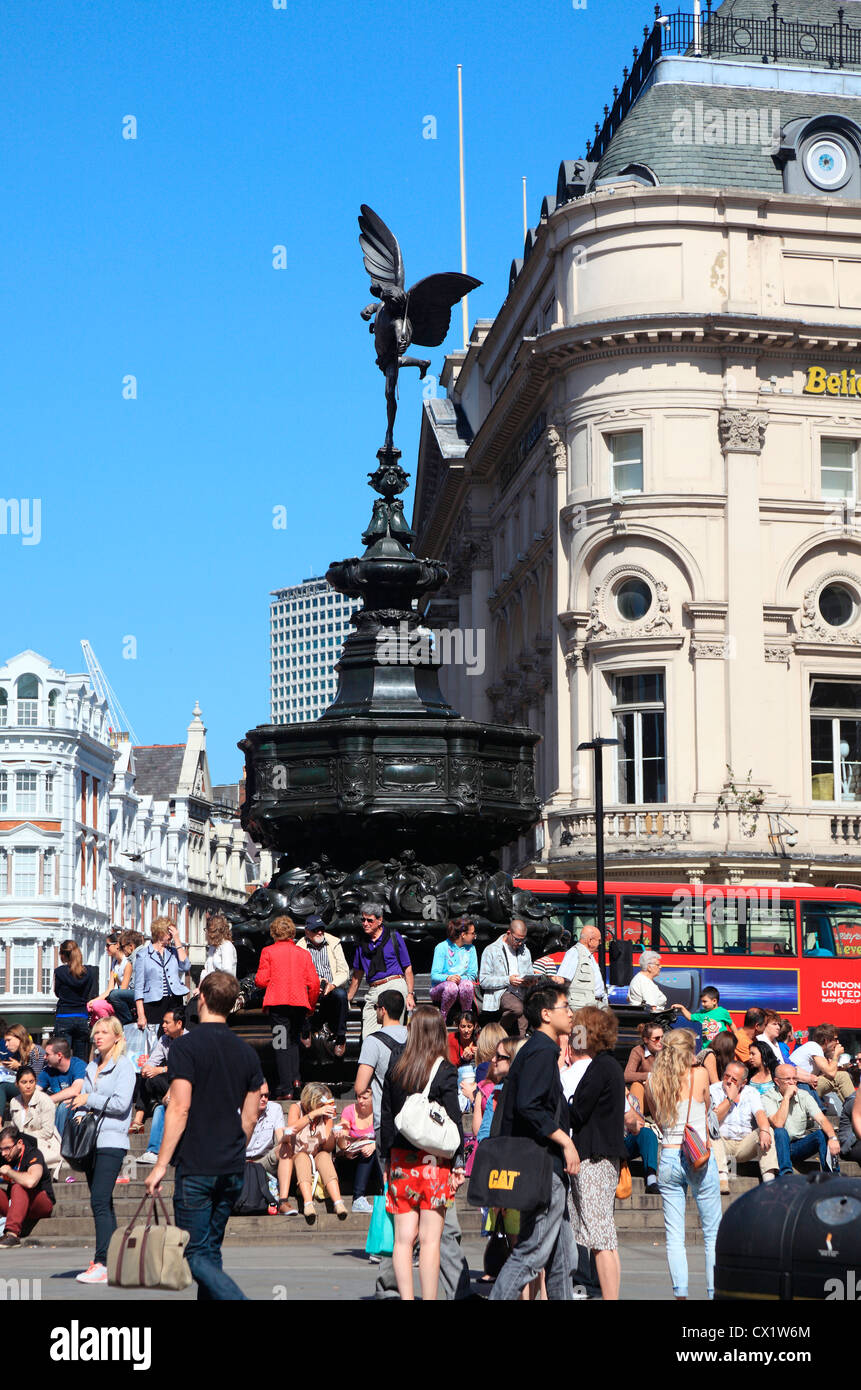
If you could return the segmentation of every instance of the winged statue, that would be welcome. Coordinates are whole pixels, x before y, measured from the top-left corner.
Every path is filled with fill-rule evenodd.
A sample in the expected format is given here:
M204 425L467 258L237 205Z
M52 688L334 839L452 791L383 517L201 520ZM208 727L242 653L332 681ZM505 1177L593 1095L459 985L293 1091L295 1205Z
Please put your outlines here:
M359 218L360 236L365 268L371 279L371 293L377 298L361 311L362 318L370 322L369 331L374 335L378 366L384 375L387 410L387 429L384 450L393 450L393 431L397 408L397 390L398 374L401 367L418 367L423 380L431 361L404 355L412 343L427 347L440 347L448 333L452 308L467 294L483 282L461 273L451 272L432 275L419 281L407 290L404 286L404 262L399 244L393 233L371 208L363 204Z

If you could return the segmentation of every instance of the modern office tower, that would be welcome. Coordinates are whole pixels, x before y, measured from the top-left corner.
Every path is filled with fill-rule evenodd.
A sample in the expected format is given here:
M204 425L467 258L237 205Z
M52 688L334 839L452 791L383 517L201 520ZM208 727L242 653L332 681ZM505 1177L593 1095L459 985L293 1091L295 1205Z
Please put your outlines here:
M359 601L336 592L324 578L310 578L297 585L273 591L270 608L271 680L271 723L304 722L316 720L332 702L337 691L336 663L340 656L345 638L351 631L350 615L360 606Z

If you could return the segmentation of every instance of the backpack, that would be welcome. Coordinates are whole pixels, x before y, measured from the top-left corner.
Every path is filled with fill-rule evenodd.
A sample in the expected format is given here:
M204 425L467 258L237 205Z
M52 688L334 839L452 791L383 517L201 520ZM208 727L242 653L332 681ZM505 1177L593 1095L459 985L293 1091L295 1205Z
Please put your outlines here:
M271 1201L267 1176L261 1164L249 1160L245 1165L243 1188L233 1210L233 1215L266 1215Z
M430 1101L429 1092L443 1059L438 1058L431 1070L427 1083L423 1090L408 1096L395 1119L396 1128L403 1137L416 1151L433 1155L444 1160L452 1159L462 1144L462 1134L439 1101Z

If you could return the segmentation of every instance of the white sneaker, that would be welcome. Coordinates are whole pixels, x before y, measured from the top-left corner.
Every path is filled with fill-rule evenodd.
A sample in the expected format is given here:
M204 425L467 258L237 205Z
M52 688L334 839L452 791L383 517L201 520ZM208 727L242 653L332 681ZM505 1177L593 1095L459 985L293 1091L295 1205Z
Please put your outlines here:
M367 1214L371 1213L373 1209L371 1204L364 1197L360 1197L353 1200L351 1210L355 1213L360 1213Z
M139 1165L152 1165L156 1164L158 1157L157 1153L147 1150L136 1157L135 1162Z
M77 1281L86 1284L108 1284L108 1275L106 1267L102 1263L91 1262L87 1270L81 1273L76 1276Z

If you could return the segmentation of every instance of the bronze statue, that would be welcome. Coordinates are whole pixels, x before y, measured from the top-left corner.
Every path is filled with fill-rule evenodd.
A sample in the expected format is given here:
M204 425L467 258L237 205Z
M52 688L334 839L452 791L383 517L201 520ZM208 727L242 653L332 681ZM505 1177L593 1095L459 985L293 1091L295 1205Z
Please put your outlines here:
M363 203L359 219L360 233L359 240L375 300L361 311L362 319L371 320L369 330L374 334L378 365L386 380L387 428L384 450L393 451L393 430L397 407L397 383L400 367L417 366L422 380L430 364L429 360L404 356L412 342L428 347L440 346L448 333L452 307L483 282L457 272L436 274L422 279L408 290L404 289L404 264L398 240L373 210Z

